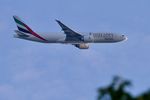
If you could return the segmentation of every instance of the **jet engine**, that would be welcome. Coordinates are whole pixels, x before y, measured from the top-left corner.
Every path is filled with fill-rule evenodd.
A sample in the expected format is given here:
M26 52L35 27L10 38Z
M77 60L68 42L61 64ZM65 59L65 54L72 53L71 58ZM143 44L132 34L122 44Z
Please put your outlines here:
M80 43L82 44L75 44L75 48L76 47L80 49L88 49L89 47L89 45L84 43Z

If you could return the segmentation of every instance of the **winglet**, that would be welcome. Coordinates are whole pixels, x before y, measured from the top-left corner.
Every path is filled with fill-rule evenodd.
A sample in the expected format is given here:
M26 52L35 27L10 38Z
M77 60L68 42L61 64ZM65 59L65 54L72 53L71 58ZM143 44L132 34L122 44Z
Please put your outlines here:
M65 25L60 21L56 19L56 21L60 26L65 33L69 33L67 32L73 33L77 33Z
M56 19L55 21L63 28L61 29L68 27L65 25L60 21Z
M65 25L60 21L56 19L56 21L60 26L64 32L65 35L66 33L66 41L78 41L78 40L82 41L83 39L82 40L83 36L82 35L74 31Z
M55 19L56 22L61 22L59 20Z

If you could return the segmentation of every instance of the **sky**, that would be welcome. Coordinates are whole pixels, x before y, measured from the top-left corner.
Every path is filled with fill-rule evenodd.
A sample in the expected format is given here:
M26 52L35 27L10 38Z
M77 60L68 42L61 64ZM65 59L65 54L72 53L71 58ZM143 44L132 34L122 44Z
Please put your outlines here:
M128 89L133 95L137 95L149 89L150 85L150 52L150 18L149 7L150 1L148 0L0 0L0 35L1 33L0 40L0 100L96 100L98 94L96 90L100 87L107 86L115 75L118 75L133 82L133 86ZM112 32L124 34L128 37L128 41L112 44L90 44L90 49L86 50L80 50L71 45L59 44L44 44L13 38L14 30L17 29L14 21L12 17L14 15L19 15L34 31L41 32L62 32L55 19L59 19L60 20L71 28L78 32Z

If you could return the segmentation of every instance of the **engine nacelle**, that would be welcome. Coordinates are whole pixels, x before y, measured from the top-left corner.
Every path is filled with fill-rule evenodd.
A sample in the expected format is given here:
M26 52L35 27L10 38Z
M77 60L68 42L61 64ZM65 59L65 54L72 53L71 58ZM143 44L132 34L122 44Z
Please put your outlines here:
M84 43L80 43L82 44L75 44L76 47L80 49L88 49L89 47L89 45Z

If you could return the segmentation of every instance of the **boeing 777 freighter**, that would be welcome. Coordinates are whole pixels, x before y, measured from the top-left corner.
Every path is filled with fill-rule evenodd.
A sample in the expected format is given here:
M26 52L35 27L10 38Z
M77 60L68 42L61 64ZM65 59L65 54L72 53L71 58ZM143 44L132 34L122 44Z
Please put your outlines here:
M18 29L19 30L15 30L16 34L14 36L17 38L39 42L46 43L58 43L71 44L80 49L87 49L89 48L89 44L87 43L113 43L122 41L127 40L127 38L126 36L121 34L107 33L94 33L90 32L86 34L79 33L74 31L62 23L61 21L57 20L56 21L60 26L64 32L64 34L52 33L38 33L34 31L18 17L17 16L13 16L14 19L17 25Z

